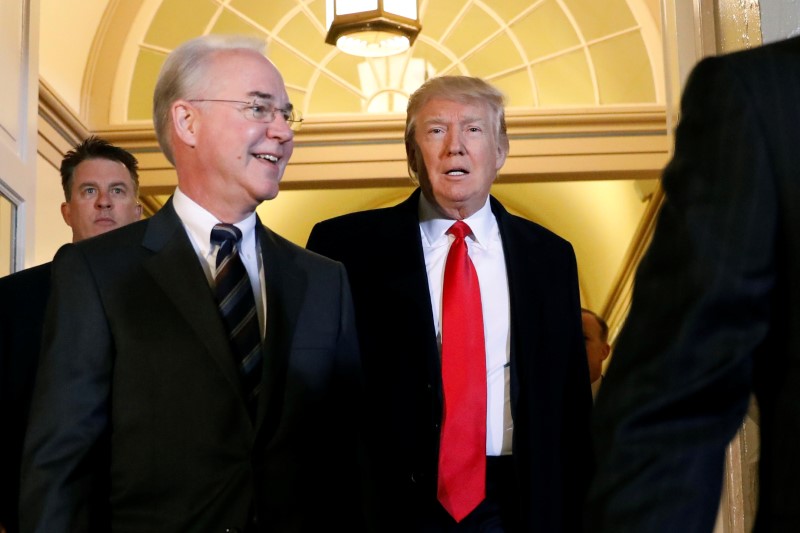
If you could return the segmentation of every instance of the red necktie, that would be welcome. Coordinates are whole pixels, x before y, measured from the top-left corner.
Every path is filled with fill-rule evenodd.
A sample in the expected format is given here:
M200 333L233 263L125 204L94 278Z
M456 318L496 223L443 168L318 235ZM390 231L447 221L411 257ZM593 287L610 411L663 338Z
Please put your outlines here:
M458 221L447 231L455 236L446 260L443 289L442 310L442 376L444 391L444 410L439 454L438 499L451 516L458 522L471 512L485 497L486 453L486 372L484 335L479 282L476 271L468 255L465 236L471 233L469 226L462 221Z

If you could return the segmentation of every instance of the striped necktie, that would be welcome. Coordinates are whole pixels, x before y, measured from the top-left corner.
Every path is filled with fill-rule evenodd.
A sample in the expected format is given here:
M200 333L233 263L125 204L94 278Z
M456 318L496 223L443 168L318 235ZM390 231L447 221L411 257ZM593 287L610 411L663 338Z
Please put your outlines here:
M239 255L239 246L242 235L240 230L232 224L216 224L211 232L211 244L220 246L216 258L215 295L225 326L228 332L234 359L241 376L246 403L252 419L255 414L257 395L261 387L262 367L261 339L253 292L248 275Z

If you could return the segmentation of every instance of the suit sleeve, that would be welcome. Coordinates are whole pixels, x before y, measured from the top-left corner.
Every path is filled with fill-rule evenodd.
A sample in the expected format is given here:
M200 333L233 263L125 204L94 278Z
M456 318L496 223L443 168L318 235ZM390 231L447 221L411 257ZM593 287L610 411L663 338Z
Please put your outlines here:
M599 470L590 493L587 517L590 531L700 532L712 530L719 504L725 448L740 425L749 400L753 356L767 333L776 274L775 253L778 208L763 115L753 105L762 95L752 87L760 81L745 77L730 58L711 58L700 63L690 77L682 102L682 116L676 135L675 153L663 176L665 198L650 248L637 271L631 309L598 396L593 423Z
M23 455L20 513L22 532L83 531L97 526L99 507L93 504L102 492L104 442L108 424L108 402L112 364L110 335L97 290L85 261L75 246L67 245L59 251L53 265L53 286L46 316L42 352Z

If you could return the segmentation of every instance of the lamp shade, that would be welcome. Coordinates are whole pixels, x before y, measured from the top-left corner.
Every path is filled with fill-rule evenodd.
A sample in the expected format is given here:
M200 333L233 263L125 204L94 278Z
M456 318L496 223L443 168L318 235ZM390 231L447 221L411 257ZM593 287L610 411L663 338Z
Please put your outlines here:
M326 21L328 29L326 43L335 45L345 53L363 57L382 57L404 52L412 45L421 29L418 17L418 0L326 0Z

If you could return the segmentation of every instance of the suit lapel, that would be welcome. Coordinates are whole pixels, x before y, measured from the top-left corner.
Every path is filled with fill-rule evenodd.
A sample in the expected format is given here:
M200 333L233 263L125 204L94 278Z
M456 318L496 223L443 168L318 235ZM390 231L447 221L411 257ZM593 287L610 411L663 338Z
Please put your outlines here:
M259 398L256 422L257 432L263 426L270 432L276 427L281 409L280 403L283 396L283 389L298 317L307 287L306 272L294 263L294 251L277 235L263 226L258 219L256 226L262 257L267 298L266 327L263 349L263 388Z
M420 233L418 209L420 190L418 187L407 200L389 209L395 215L387 220L383 240L386 260L383 262L388 271L377 273L382 279L390 279L391 293L396 299L398 323L408 324L408 328L400 334L417 336L416 345L420 347L423 359L417 362L425 366L416 374L427 383L435 384L438 401L442 400L440 361L425 260ZM415 387L421 384L409 384Z
M144 267L163 291L173 303L181 316L191 327L232 387L236 394L242 396L240 380L230 349L230 345L209 285L195 252L170 201L150 219L143 241L143 246L153 252L152 256L144 262Z
M540 265L536 259L535 242L531 242L531 234L527 231L522 235L518 230L518 224L505 209L494 197L490 197L491 207L498 223L504 254L509 287L510 325L511 405L512 417L516 417L520 376L530 372L537 367L533 359L539 356L533 349L534 343L530 341L537 336L536 325L544 323L542 302L544 301L542 291L546 290L547 276L541 272ZM542 375L533 371L534 376ZM521 345L528 348L520 349ZM525 353L524 358L519 355Z

